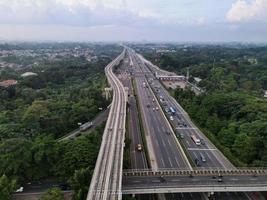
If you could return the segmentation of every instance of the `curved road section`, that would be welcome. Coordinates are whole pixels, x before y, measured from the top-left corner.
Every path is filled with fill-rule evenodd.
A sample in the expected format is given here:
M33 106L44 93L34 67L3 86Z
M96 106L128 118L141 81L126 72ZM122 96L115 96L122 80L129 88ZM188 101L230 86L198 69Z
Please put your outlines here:
M125 49L115 60L114 60L106 66L105 71L108 81L111 86L113 90L113 98L111 107L110 111L103 135L102 142L90 186L89 191L87 196L87 200L119 200L122 198L121 191L122 175L123 153L124 141L125 133L126 111L126 105L127 97L123 86L119 80L112 71L114 66L119 64L120 61L124 58L125 54Z

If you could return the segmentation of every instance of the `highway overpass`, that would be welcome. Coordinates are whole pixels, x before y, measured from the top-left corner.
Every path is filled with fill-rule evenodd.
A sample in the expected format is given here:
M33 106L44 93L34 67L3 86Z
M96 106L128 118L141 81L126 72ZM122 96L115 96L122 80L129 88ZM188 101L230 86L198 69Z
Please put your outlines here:
M208 170L202 169L204 170L163 170L155 172L155 171L136 170L124 172L122 194L138 194L161 193L176 193L199 192L207 192L211 193L218 192L239 192L262 191L267 191L267 169L247 169L225 170Z

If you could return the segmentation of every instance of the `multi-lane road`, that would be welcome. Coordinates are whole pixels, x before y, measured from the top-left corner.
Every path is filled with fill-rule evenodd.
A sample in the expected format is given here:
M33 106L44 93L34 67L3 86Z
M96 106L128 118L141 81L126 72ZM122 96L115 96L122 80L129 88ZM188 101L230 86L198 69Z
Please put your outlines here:
M132 51L128 49L129 56L132 63L132 75L135 79L136 90L143 119L145 131L145 136L147 140L147 145L151 166L151 167L155 169L166 168L173 168L190 169L190 165L179 144L174 136L173 136L171 127L169 125L168 121L164 118L164 114L161 109L152 91L149 86L145 76L146 72L141 68L135 55Z
M234 167L226 158L198 128L194 125L185 111L177 102L168 92L160 82L159 80L155 79L154 72L160 73L160 69L155 66L146 60L140 55L138 55L140 65L147 71L146 76L149 81L150 85L158 99L162 102L161 105L172 126L184 147L185 147L193 162L198 159L197 167L212 168L233 169ZM202 140L202 144L198 145L193 141L191 137L193 135ZM175 113L170 113L170 106L175 110ZM165 73L165 71L161 71L161 73Z

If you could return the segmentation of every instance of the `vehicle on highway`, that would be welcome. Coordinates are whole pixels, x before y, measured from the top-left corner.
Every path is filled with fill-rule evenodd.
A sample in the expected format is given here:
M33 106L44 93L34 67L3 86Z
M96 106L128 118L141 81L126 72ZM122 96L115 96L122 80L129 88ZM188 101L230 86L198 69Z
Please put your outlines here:
M223 179L222 178L218 178L217 182L218 181L219 182L223 182Z
M201 166L200 162L198 158L195 158L195 163L197 166Z
M169 112L169 108L167 108L169 107L165 108L165 112L169 113L167 112Z
M146 87L146 83L144 81L143 83L143 87L145 88Z
M20 193L24 191L24 187L21 187L14 192L16 193Z
M140 151L142 151L142 147L141 144L138 144L137 146L137 150Z
M150 106L150 104L147 104L147 108L151 107Z
M200 157L200 158L202 162L206 162L206 160L205 156L201 154Z
M153 106L153 111L155 111L155 108Z
M170 120L173 121L174 120L173 116L170 116Z
M180 133L180 138L183 139L184 138L184 134L182 133Z
M205 143L204 139L200 138L200 141L202 145L205 145Z
M152 101L155 102L155 99L153 97Z
M93 122L88 122L83 124L79 127L80 131L86 131L88 129L93 126Z
M156 108L157 112L159 109L157 106Z
M165 182L167 180L163 177L165 176L160 176L160 180L161 182Z
M174 115L176 112L176 110L172 107L169 108L169 109L172 114Z
M192 133L191 138L194 142L195 144L199 146L200 144L201 146L200 140L193 134Z

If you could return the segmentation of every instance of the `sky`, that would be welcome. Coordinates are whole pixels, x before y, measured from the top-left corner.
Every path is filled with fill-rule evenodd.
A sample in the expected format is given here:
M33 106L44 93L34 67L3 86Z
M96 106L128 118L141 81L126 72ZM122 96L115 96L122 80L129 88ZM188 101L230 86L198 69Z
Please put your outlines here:
M0 40L48 41L133 41L140 42L144 41L161 42L231 42L235 41L252 42L267 42L267 0L0 0Z

